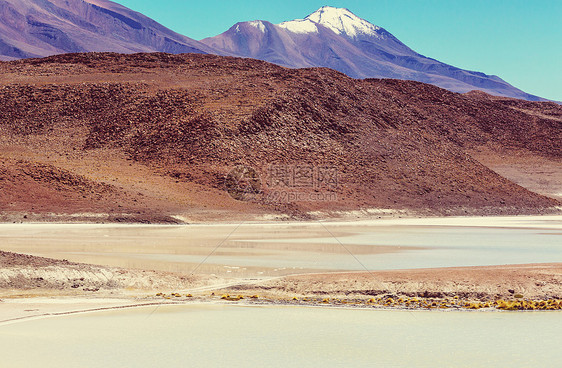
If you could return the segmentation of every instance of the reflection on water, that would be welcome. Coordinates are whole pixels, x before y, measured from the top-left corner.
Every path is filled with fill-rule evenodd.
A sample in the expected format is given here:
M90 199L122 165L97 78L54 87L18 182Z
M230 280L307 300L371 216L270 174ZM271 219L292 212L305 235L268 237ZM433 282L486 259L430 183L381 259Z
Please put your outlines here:
M97 264L188 273L196 269L198 273L208 273L243 277L264 275L269 276L324 271L362 270L364 266L372 270L556 262L562 262L562 216L552 216L540 218L525 218L409 219L361 223L357 224L331 223L321 225L317 223L267 224L243 224L168 226L75 225L0 225L0 241L4 250Z
M441 227L396 226L387 228L380 228L376 231L368 230L358 234L337 239L330 237L311 239L294 239L295 242L335 243L339 241L349 244L368 246L383 245L394 247L402 247L402 251L375 255L362 255L358 257L364 265L373 270L469 266L485 266L489 265L562 262L562 234L559 229L496 228L476 227ZM362 265L355 265L354 270L360 270Z
M511 367L556 366L562 359L559 335L561 313L554 312L503 313L499 312L412 312L286 307L251 307L202 305L152 308L77 315L32 321L0 326L0 345L2 349L2 366L11 367L235 367L265 366L270 367L470 367L507 366Z

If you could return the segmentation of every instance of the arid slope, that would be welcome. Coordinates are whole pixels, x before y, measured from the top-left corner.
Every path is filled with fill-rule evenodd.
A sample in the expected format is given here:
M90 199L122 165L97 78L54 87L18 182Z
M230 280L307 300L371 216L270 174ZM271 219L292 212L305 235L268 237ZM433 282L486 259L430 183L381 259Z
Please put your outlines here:
M493 97L480 93L458 94L418 82L391 80L355 80L333 70L319 68L292 70L255 60L205 55L133 54L92 53L67 55L0 63L0 206L5 220L38 219L83 219L80 213L96 214L102 220L161 221L244 218L269 215L308 217L312 213L378 208L392 209L427 214L505 214L553 212L560 201L534 193L497 174L484 164L486 153L511 156L518 153L560 164L562 157L562 107L554 103L525 101ZM254 168L261 179L261 192L245 201L235 200L227 192L226 174L239 164ZM298 182L294 172L316 173L326 167L337 174L337 183ZM279 184L279 169L292 171L289 187ZM294 202L278 194L300 194Z

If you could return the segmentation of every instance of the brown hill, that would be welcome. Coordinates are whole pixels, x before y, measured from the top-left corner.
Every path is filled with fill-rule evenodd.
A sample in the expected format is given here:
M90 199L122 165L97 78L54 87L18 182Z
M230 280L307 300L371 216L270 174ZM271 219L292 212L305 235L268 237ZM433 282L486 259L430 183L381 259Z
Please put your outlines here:
M254 60L206 55L133 54L88 53L0 63L0 192L0 207L6 219L20 219L23 213L31 219L44 219L48 212L76 219L76 213L95 213L102 218L153 221L175 215L190 219L235 218L275 213L307 218L314 211L344 211L362 209L393 209L429 214L460 214L537 213L554 210L561 202L526 190L480 163L487 157L523 155L559 165L562 158L562 106L552 103L499 98L479 93L457 94L427 84L394 80L355 80L333 70L320 68L293 70ZM230 170L240 165L253 168L262 181L244 181L260 189L241 199L240 183L225 179Z

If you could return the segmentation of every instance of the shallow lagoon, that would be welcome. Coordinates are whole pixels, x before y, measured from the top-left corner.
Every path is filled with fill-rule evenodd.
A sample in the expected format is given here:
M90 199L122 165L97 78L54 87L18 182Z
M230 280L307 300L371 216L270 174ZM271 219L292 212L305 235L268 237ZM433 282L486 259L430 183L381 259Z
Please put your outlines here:
M421 268L562 262L562 216L522 217L496 218L445 218L384 220L352 223L293 223L196 225L176 226L112 225L0 225L0 241L4 250L75 261L132 268L153 269L167 271L208 273L246 277L265 275L274 276L307 272L361 270L365 267L371 270Z
M0 325L1 366L12 367L129 367L225 367L271 366L328 367L466 367L555 365L562 360L561 340L562 312L520 312L398 311L296 307L252 307L204 304L200 305L166 306L90 313L23 321ZM348 224L302 224L163 226L75 225L0 225L0 241L4 250L103 264L188 272L206 259L197 272L249 275L300 273L321 270L354 270L363 268L348 250L370 269L414 268L544 262L562 262L562 216L545 218L465 219L414 219Z
M153 307L65 316L0 325L0 345L2 349L2 366L11 367L156 367L246 367L257 366L280 367L481 367L496 366L525 367L537 365L553 366L562 360L560 333L562 312L488 312L398 311L316 308L312 307L251 307L220 305L186 305Z

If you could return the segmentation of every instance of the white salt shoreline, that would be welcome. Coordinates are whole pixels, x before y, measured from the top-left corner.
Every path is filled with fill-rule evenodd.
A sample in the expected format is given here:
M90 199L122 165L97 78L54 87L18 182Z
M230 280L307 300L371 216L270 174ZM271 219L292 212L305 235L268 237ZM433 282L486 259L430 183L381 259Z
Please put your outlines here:
M274 221L266 220L262 221L252 220L234 222L228 221L222 222L196 222L185 224L143 224L133 223L129 224L117 223L69 223L45 222L15 223L0 223L0 229L8 229L26 227L33 229L44 229L49 227L80 229L89 229L113 227L118 228L151 228L160 227L164 228L183 227L199 227L203 228L214 227L229 227L238 225L242 227L255 226L266 226L285 227L289 226L302 227L329 225L342 226L362 226L395 225L436 226L520 227L531 228L539 228L546 226L562 229L562 215L523 215L501 216L473 216L427 217L405 216L397 217L383 217L376 219L359 218L355 219L326 219L314 221Z

